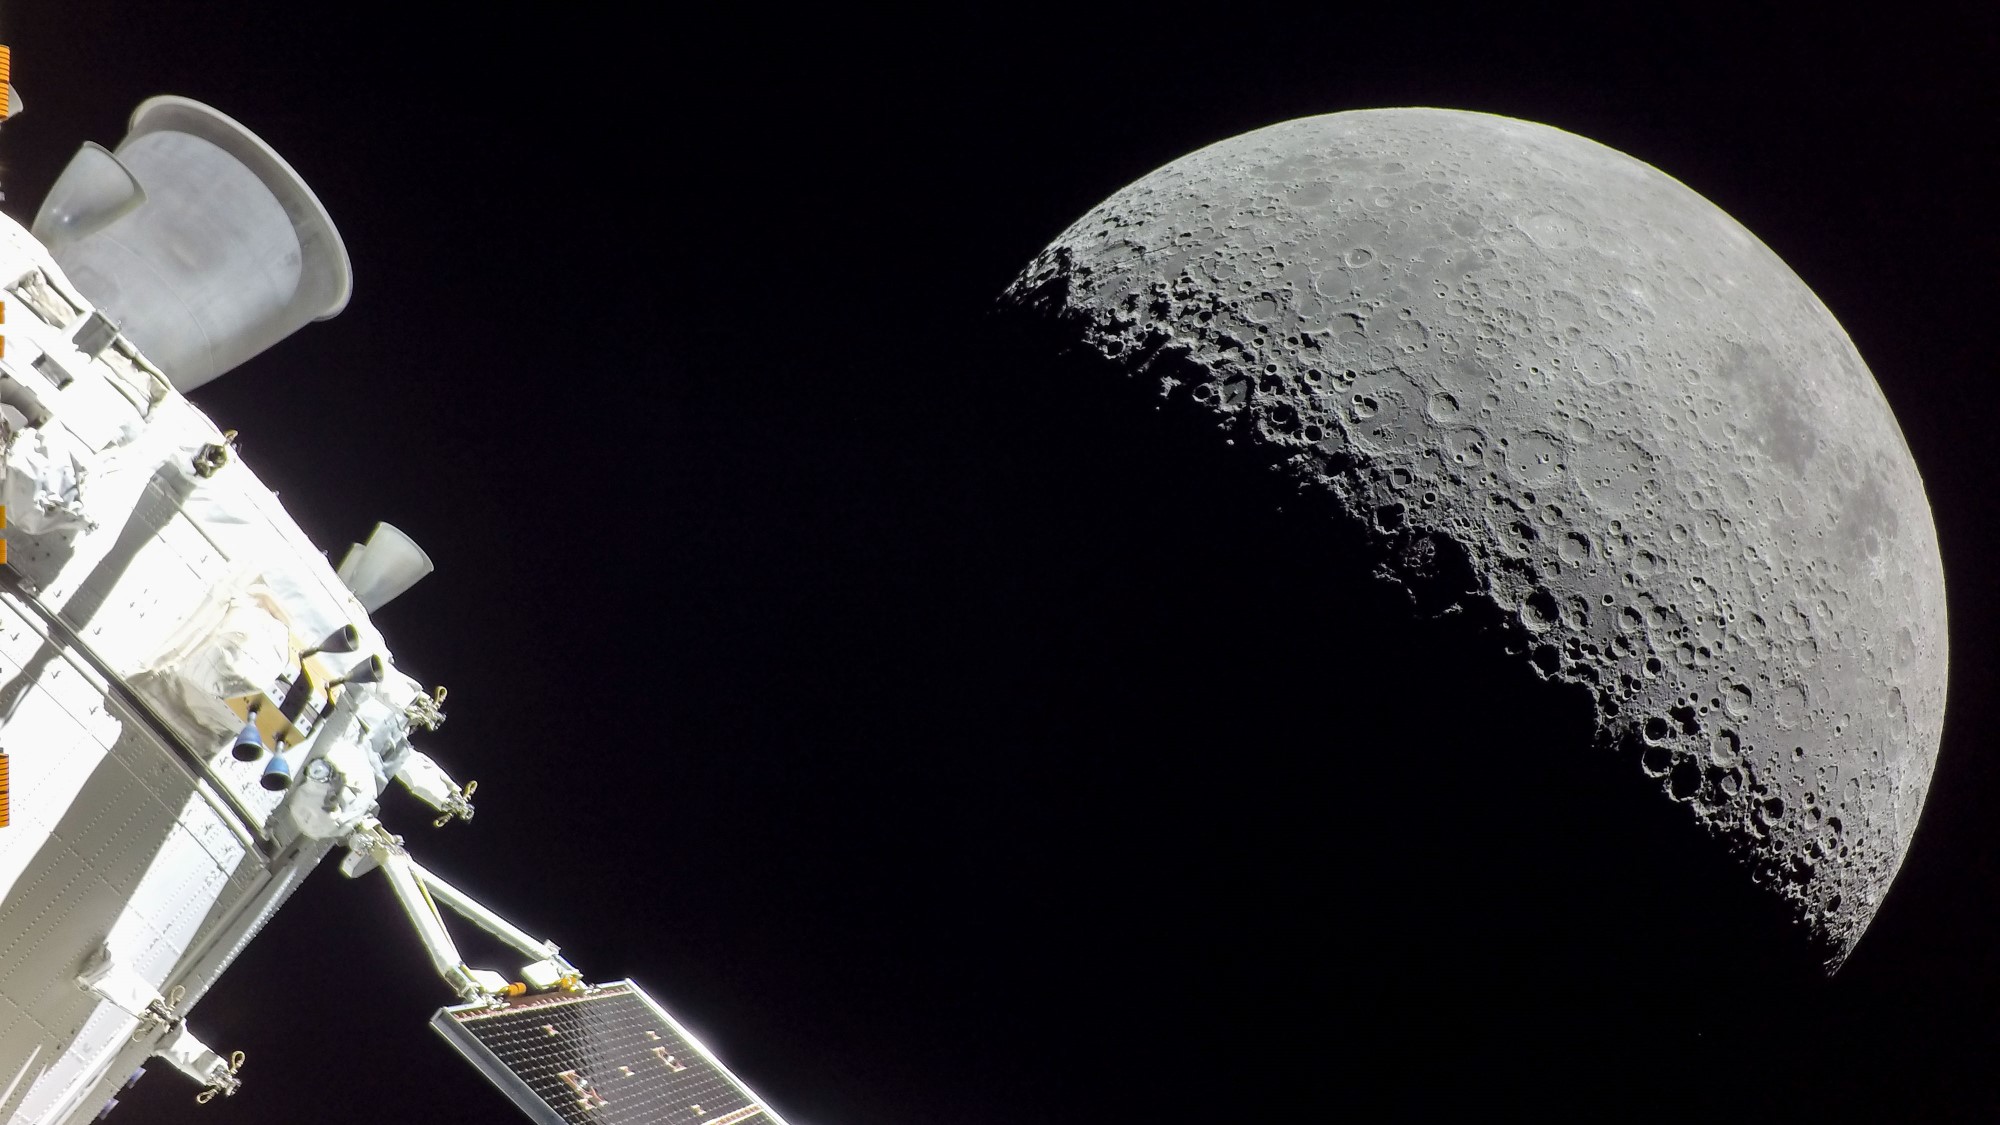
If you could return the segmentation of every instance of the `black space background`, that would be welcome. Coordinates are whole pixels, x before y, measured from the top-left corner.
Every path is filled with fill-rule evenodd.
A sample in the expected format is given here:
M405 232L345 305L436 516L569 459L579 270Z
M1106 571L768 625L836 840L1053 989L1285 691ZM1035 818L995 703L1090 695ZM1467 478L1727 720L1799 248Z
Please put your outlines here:
M1133 1121L1595 1118L1991 1120L2000 1107L2000 766L1992 756L1995 523L1996 21L1989 6L1870 5L1866 21L1836 22L1830 6L1761 17L1407 5L1385 14L1069 9L1049 17L970 8L924 21L730 6L692 18L614 18L599 4L445 18L428 7L234 1L7 3L0 25L28 111L0 135L8 211L24 221L78 143L116 144L137 101L167 91L207 101L253 128L301 170L344 232L357 277L351 307L196 394L316 541L336 551L387 518L427 546L439 572L378 616L404 669L451 688L451 721L425 745L459 777L482 780L477 821L438 832L400 795L385 810L424 860L564 948L593 978L637 977L797 1125ZM1551 123L1648 160L1707 196L1770 244L1841 318L1895 408L1929 488L1952 598L1951 708L1930 803L1900 879L1847 968L1828 983L1628 762L1590 751L1576 708L1462 629L1409 623L1343 537L1213 434L1154 411L1148 391L1053 359L985 315L1011 274L1090 205L1154 167L1225 136L1303 114L1412 103L1484 110ZM109 1120L326 1123L514 1120L423 1023L446 998L380 877L318 873L194 1014L211 1045L249 1052L242 1096L198 1110L184 1081L158 1065Z

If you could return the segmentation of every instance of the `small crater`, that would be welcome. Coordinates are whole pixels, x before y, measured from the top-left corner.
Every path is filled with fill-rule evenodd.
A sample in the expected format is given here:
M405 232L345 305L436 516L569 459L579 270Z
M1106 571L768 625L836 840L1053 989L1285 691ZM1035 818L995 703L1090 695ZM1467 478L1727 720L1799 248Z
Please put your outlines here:
M1700 769L1691 757L1683 757L1673 764L1670 776L1670 790L1674 799L1681 801L1691 800L1700 790L1702 777Z
M1559 605L1554 595L1546 589L1538 587L1524 600L1521 617L1523 624L1533 631L1542 632L1558 623L1560 615Z
M1544 483L1554 478L1563 467L1561 442L1554 435L1538 431L1528 431L1513 443L1508 453L1509 467L1516 477L1531 484Z
M1470 468L1482 466L1487 452L1486 435L1476 428L1461 428L1452 431L1447 437L1447 445L1456 464Z
M1641 756L1641 768L1650 776L1657 778L1665 775L1672 764L1672 753L1667 747L1660 745L1647 745Z
M1685 735L1692 736L1699 734L1701 728L1694 707L1683 705L1671 708L1669 713Z
M1591 545L1587 534L1573 531L1565 534L1558 543L1558 552L1562 560L1568 564L1580 566L1588 563L1592 553Z

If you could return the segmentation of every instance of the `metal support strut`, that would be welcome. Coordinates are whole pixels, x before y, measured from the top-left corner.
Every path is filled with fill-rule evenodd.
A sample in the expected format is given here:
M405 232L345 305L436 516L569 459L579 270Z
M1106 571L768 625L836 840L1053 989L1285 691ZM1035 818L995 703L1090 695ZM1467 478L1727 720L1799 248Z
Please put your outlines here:
M351 854L342 864L343 873L354 878L379 865L428 953L437 972L463 999L474 1002L507 995L518 995L531 987L537 990L563 989L573 991L583 987L579 972L561 956L558 945L532 936L415 862L404 849L402 838L389 833L375 817L366 817L345 842ZM512 983L498 973L465 965L438 908L440 902L519 952L535 960L521 969L522 983Z

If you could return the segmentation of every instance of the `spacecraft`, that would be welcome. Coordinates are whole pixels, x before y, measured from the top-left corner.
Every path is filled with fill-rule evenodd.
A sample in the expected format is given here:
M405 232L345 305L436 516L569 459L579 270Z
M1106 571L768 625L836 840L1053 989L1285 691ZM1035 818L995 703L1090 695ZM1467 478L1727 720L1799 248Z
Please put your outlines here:
M437 809L437 824L473 818L472 793L414 744L444 721L445 694L399 668L370 616L432 569L411 537L384 523L333 566L234 449L233 439L183 396L311 322L338 314L349 299L349 260L333 221L288 163L246 128L205 104L159 96L140 104L115 150L85 143L42 202L30 230L0 215L0 443L4 448L4 567L0 567L0 1098L4 1125L63 1125L109 1114L123 1088L157 1059L190 1078L189 1120L245 1082L243 1053L201 1039L197 1002L316 866L333 855L350 878L381 870L454 1000L433 1016L434 1029L535 1122L780 1123L780 1119L640 987L629 981L590 984L564 954L425 868L379 815L378 797L394 781ZM444 919L450 912L520 954L508 973L464 963Z

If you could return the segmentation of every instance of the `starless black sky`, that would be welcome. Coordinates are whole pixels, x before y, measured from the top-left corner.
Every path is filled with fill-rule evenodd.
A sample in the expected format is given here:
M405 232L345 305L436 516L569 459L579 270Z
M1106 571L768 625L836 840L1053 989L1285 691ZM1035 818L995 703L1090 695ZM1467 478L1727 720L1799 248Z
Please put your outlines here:
M921 21L757 9L637 22L587 6L451 21L423 9L254 0L15 3L0 18L28 110L0 134L7 211L24 221L78 143L116 143L136 102L165 91L205 100L254 128L307 177L345 235L357 278L351 307L196 394L313 537L333 552L387 518L426 544L439 572L378 616L403 668L451 688L451 720L426 748L481 790L477 821L436 832L410 800L386 807L421 859L564 947L594 977L636 976L798 1124L1481 1118L1528 1106L1560 1115L1988 1119L2000 1105L2000 935L1992 593L2000 472L1992 463L1996 20L1980 8L1886 6L1845 24L1824 9L1746 20L1673 8L1291 14L977 10ZM1130 389L1050 359L985 315L1013 271L1093 203L1157 165L1237 132L1304 114L1415 103L1499 112L1560 126L1650 161L1710 198L1771 245L1841 318L1896 411L1928 486L1950 586L1953 684L1933 794L1903 873L1851 963L1830 983L1799 970L1732 870L1676 835L1678 814L1587 748L1573 712L1476 638L1405 620L1325 521ZM318 872L194 1015L210 1043L250 1054L242 1096L198 1111L177 1075L149 1075L111 1121L507 1121L509 1112L423 1025L445 996L380 878L347 881Z

